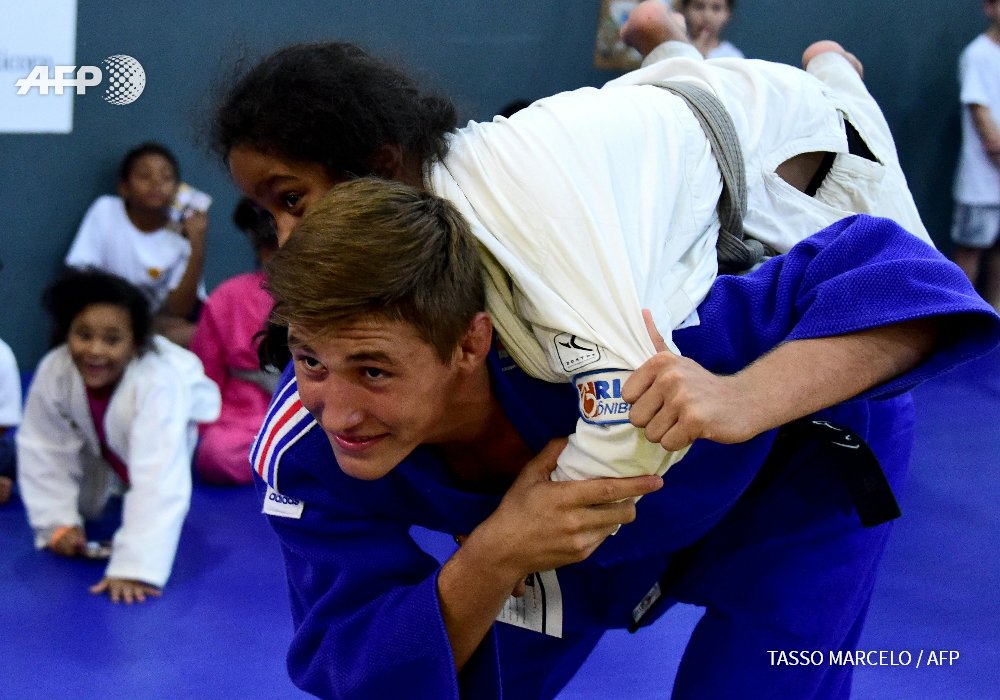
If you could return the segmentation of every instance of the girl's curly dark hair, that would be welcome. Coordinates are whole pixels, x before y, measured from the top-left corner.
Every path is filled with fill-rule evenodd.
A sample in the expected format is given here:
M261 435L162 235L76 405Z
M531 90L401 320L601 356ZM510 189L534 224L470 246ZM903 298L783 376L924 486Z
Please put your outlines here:
M225 161L234 147L245 146L264 153L322 165L333 179L385 174L372 171L372 160L379 147L398 144L406 155L426 165L445 156L448 146L446 135L456 127L456 110L450 100L421 92L409 77L350 43L295 44L269 55L239 78L217 106L210 136L212 149Z
M140 353L148 348L152 333L153 323L148 300L140 290L121 277L93 268L67 268L43 293L43 306L53 320L51 343L54 347L66 342L72 322L86 307L96 304L107 304L124 308L129 314L135 347Z

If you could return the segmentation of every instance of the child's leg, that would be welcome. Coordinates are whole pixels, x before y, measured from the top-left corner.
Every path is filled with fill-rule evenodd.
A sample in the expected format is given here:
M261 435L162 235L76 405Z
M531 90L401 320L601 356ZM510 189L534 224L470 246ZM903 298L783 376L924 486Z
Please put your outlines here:
M855 136L855 142L850 153L840 154L833 164L825 186L821 185L816 195L817 199L838 209L890 218L926 242L933 244L917 210L900 164L894 140L884 115L861 78L861 63L834 41L821 41L811 45L802 56L808 73L824 83L831 101L849 125L848 137Z
M683 16L679 13L673 11L661 0L645 0L633 9L621 30L621 38L625 44L637 50L644 57L661 44L668 41L678 41L689 43Z
M108 498L102 511L87 519L85 529L88 540L103 542L110 542L122 523L122 498L116 495Z
M2 432L5 430L0 428L0 450L0 505L5 504L9 499L13 490L13 486L16 470L16 449L10 432Z
M973 284L975 285L979 277L981 260L983 251L980 249L957 245L953 253L953 260L962 270Z
M1000 207L972 205L956 203L951 230L951 238L955 245L953 260L965 273L969 279L981 292L984 298L997 308L1000 303ZM985 280L979 283L985 272Z
M984 290L984 296L989 303L1000 312L1000 241L989 250L987 265L987 275Z

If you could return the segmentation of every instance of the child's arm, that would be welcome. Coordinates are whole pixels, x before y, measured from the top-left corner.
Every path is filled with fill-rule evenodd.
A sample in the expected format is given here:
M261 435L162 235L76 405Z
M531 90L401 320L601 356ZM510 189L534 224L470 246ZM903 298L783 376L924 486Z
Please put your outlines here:
M969 104L968 108L975 128L985 151L995 166L1000 168L1000 128L989 107L982 104Z
M203 212L193 212L183 222L183 231L191 246L191 253L184 272L179 283L168 295L164 309L169 315L187 318L194 310L198 300L198 288L203 272L205 247L208 225L208 215Z
M68 371L71 361L66 350L58 350L43 359L37 370L28 394L22 423L16 435L17 456L19 467L18 482L29 521L35 533L35 546L40 549L54 545L61 528L82 526L82 519L78 510L78 501L83 470L82 458L84 447L83 439L57 404L58 397L66 392L59 386L69 379ZM61 548L52 547L61 554Z
M161 588L169 578L182 526L189 507L191 491L191 447L193 443L189 421L191 401L187 378L182 376L161 356L141 359L142 366L134 368L136 386L134 406L109 406L109 412L115 410L115 420L126 420L120 414L131 409L130 424L121 428L127 432L127 455L122 455L128 466L130 487L123 497L121 526L114 535L112 554L103 578L139 582Z

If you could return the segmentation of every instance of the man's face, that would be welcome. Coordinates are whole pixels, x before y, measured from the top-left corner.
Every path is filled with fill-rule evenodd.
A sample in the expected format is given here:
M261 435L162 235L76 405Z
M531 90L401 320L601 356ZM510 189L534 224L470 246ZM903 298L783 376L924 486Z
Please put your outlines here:
M462 380L462 371L456 358L444 364L431 345L421 339L409 323L368 317L348 322L331 333L319 336L292 325L288 331L299 393L303 403L326 433L341 468L347 475L366 480L378 479L388 473L419 445L453 440L462 416L456 414L453 399Z

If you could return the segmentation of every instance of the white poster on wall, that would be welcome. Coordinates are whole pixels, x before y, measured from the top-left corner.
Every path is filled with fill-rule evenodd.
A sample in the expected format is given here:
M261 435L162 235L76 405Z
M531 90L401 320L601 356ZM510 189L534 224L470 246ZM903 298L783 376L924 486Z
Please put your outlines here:
M55 66L74 66L75 59L77 0L42 0L38 2L26 2L22 0L0 0L0 133L68 133L72 132L74 89L31 89L20 95L17 81L27 78L40 66L47 66L46 75L56 76Z

